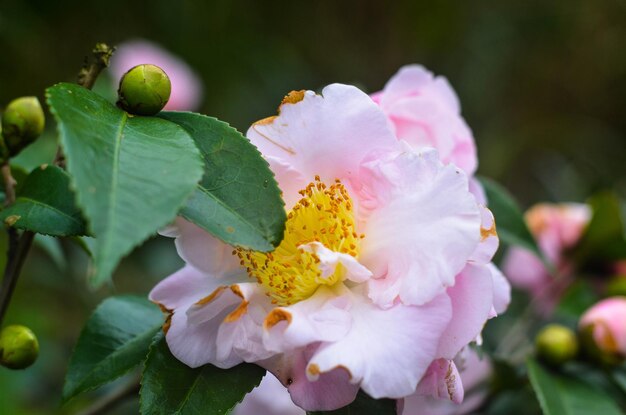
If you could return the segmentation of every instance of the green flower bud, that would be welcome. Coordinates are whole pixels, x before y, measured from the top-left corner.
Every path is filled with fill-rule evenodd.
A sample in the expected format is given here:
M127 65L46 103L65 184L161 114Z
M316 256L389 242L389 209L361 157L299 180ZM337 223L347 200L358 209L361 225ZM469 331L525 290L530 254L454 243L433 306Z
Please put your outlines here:
M4 328L0 333L0 365L4 366L11 369L25 369L34 363L38 356L39 350L39 345L36 337L30 329L24 326L18 325L12 325Z
M2 116L2 135L4 139L4 143L10 155L13 156L17 154L24 148L34 141L42 134L45 124L45 115L37 97L21 97L10 102Z
M543 328L538 334L535 340L536 352L539 358L547 363L555 365L560 365L574 358L578 352L578 342L575 334L570 328L555 324L550 324Z
M164 108L169 99L171 91L171 83L169 78L165 72L160 68L154 65L148 64L144 64L133 67L121 79L118 91L118 105L130 114L141 115L154 115Z

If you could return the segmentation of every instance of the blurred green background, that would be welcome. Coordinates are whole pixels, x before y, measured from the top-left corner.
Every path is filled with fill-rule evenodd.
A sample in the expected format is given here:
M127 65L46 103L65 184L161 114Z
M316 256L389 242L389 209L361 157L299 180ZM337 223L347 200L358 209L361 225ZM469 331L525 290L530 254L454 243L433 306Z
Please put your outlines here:
M43 99L43 89L59 81L73 81L84 57L98 40L114 44L137 37L155 41L186 60L198 73L206 84L201 112L219 117L244 131L251 122L273 114L281 98L292 89L318 89L332 82L354 83L370 93L380 89L402 64L419 63L448 78L460 97L465 118L474 131L479 151L479 173L504 183L526 207L536 201L583 200L597 189L610 188L626 194L626 0L518 1L328 1L169 1L1 0L0 9L0 107L19 95L36 95ZM0 368L0 414L73 414L104 391L89 395L61 409L60 390L68 357L87 316L104 296L122 292L146 293L156 282L181 265L170 240L156 237L123 262L111 286L93 293L85 283L86 256L70 244L42 239L30 256L5 323L29 324L41 338L41 359L28 371L14 373ZM30 167L54 152L54 142L46 139L22 156L23 165ZM136 413L135 401L111 413Z

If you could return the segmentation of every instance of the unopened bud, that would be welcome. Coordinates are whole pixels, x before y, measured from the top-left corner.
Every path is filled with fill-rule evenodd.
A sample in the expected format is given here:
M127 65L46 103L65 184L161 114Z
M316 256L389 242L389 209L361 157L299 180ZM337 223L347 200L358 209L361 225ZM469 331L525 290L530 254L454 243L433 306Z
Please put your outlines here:
M616 296L600 301L585 312L581 318L579 325L580 336L584 349L589 356L606 364L618 364L626 359L626 310L626 297L620 296Z
M42 134L45 124L45 115L37 97L21 97L10 102L2 116L2 134L6 148L11 156L15 155L35 140Z
M149 64L144 64L133 67L121 79L118 92L118 105L124 110L131 114L138 115L154 115L161 111L167 103L169 99L171 91L171 82L167 75L162 69L157 66Z
M30 329L24 326L18 325L12 325L4 328L0 333L0 365L4 366L11 369L25 369L34 363L38 356L39 350L39 345L36 337Z
M578 343L575 333L567 327L555 324L550 324L543 328L538 334L535 340L537 356L545 362L554 365L560 365L572 359L577 355L578 349Z

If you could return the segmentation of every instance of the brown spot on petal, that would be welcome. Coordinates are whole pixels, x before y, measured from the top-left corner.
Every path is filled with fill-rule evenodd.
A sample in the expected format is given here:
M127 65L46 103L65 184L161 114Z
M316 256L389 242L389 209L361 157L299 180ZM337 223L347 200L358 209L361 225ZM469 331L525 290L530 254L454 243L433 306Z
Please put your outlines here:
M281 108L281 107L286 104L295 104L303 100L305 95L306 90L299 90L297 91L292 91L287 94L283 99L278 109L279 113Z
M229 287L233 293L243 299L245 299L245 297L243 293L238 285L233 285Z
M278 116L272 116L256 121L257 122L253 123L253 126L260 125L265 125L272 124L277 117Z
M194 304L199 306L207 304L214 300L217 296L223 292L227 287L223 286L220 286L209 295L201 299Z
M491 236L497 237L497 234L495 222L494 222L490 228L486 229L481 227L481 241L485 240Z
M164 334L167 334L171 326L171 322L173 314L174 313L170 313L166 318L166 319L162 327Z
M267 331L277 324L282 321L287 321L289 325L292 320L291 314L283 309L278 308L273 310L269 313L265 319L264 323L264 327Z
M308 373L312 375L313 376L319 376L321 373L319 366L317 364L311 363L313 364L309 364L307 368Z
M249 303L246 301L242 301L238 307L232 312L225 317L224 322L228 323L236 321L241 317L247 313L247 308Z

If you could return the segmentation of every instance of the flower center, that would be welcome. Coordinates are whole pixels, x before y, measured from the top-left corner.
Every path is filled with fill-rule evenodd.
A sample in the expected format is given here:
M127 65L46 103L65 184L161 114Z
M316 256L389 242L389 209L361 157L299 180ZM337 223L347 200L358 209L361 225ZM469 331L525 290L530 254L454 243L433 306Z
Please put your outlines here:
M313 242L318 242L333 251L357 257L359 250L359 240L365 236L356 234L352 201L346 189L338 179L330 187L321 182L319 176L315 176L315 181L299 192L303 196L288 214L284 238L279 246L272 252L268 253L238 249L234 251L249 274L265 287L274 304L289 305L310 297L320 285L332 285L343 280L345 271L341 265L337 266L333 274L323 277L319 267L320 259L315 253L302 249L303 245Z

